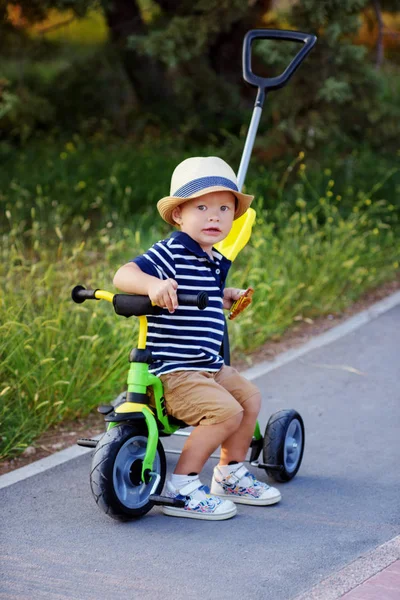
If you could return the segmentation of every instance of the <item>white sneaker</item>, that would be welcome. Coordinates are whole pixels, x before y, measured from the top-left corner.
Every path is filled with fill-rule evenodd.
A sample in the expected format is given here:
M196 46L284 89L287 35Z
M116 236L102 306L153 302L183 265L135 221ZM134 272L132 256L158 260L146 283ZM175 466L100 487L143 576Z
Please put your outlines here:
M256 505L271 505L281 501L281 495L278 489L272 487L256 479L254 475L250 473L244 465L239 463L236 470L226 477L222 474L218 467L215 466L211 486L211 493L222 498L228 498L237 503Z
M175 489L170 481L167 482L165 494L166 496L179 499L185 501L185 506L182 508L171 506L163 506L162 510L165 515L207 520L222 520L231 518L236 514L237 510L235 505L229 500L223 500L218 497L211 495L208 487L201 484L200 480L196 479L179 490Z

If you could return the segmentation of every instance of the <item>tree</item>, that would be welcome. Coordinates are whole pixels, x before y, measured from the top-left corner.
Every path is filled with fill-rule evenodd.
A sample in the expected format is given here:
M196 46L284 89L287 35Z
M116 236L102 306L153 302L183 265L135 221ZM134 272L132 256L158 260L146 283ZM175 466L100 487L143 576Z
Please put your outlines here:
M380 86L380 82L372 66L367 59L367 50L364 46L356 45L353 41L360 27L360 15L369 0L332 0L322 2L318 0L303 0L294 5L288 17L291 28L317 34L318 43L287 88L281 91L279 101L272 97L272 110L276 123L276 139L280 138L283 144L311 148L334 139L339 140L362 140L370 127L369 116L371 107L376 106ZM266 48L262 54L263 61L283 69L290 58L288 51L273 52ZM292 85L297 87L294 95Z
M261 14L269 8L271 0L150 0L9 0L0 0L4 16L7 3L19 6L28 22L36 22L45 18L47 11L51 8L72 10L78 17L85 15L90 8L101 6L110 31L111 44L116 48L141 107L168 121L179 121L183 114L192 111L192 124L202 122L204 111L215 110L215 116L222 115L224 105L231 116L235 114L234 105L238 97L238 91L231 85L241 80L241 48L243 37L248 28L257 26ZM145 8L151 15L150 21L144 18ZM174 105L174 118L170 109Z
M378 30L377 40L376 45L376 59L375 63L378 70L382 65L384 58L384 46L383 42L384 32L384 24L382 15L382 11L395 13L400 10L400 0L371 0L371 4L374 12L377 24Z

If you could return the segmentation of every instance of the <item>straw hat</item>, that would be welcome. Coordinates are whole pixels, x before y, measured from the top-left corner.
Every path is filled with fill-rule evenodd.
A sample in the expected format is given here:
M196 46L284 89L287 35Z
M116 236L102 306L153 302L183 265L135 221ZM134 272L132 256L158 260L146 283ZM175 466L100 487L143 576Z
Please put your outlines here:
M243 215L250 206L254 196L244 194L238 191L237 179L234 172L226 162L217 157L193 157L185 160L177 166L172 175L171 181L170 196L162 198L157 204L158 211L163 219L171 225L177 225L172 217L173 209L191 199L196 198L211 192L222 191L231 191L237 199L237 204L234 217L236 219Z

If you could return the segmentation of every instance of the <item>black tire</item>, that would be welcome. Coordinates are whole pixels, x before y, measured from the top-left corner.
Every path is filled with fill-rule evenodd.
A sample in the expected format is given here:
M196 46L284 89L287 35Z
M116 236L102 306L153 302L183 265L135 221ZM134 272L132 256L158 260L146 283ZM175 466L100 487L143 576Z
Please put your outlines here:
M127 520L140 517L147 513L154 505L149 499L154 482L154 476L147 485L140 481L141 477L142 463L147 444L147 432L144 428L128 423L124 423L107 430L99 441L93 454L90 481L92 493L99 508L112 518L119 520ZM158 443L153 469L161 478L159 483L153 494L160 494L164 485L166 473L166 462L164 450L162 444Z
M268 475L277 482L288 482L295 476L299 469L303 458L305 439L305 435L303 419L298 412L292 409L279 411L271 416L268 422L265 433L263 445L263 462L268 465L281 466L281 469L270 468L266 467L265 469Z

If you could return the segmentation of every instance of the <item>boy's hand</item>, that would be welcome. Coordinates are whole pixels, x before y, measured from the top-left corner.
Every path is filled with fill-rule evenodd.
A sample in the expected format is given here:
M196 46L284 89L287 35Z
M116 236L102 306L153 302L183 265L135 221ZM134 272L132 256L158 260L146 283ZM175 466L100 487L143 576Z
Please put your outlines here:
M238 300L245 291L246 290L235 288L225 288L224 290L223 301L223 308L229 310L235 301Z
M176 290L177 290L178 286L177 282L173 279L159 280L155 279L149 287L148 293L149 297L153 304L167 309L172 314L178 306L178 302Z
M228 298L231 298L235 301L229 306L226 307L230 309L229 319L231 320L235 318L239 314L252 302L252 297L254 292L253 288L250 287L245 290L238 290L230 288L227 289L228 293L227 294ZM225 293L224 295L224 308L225 306Z

